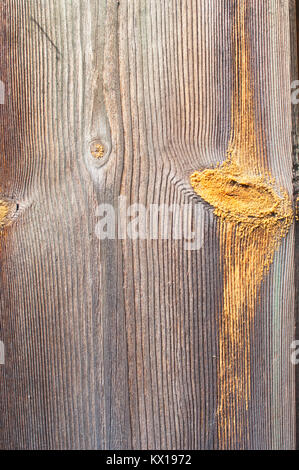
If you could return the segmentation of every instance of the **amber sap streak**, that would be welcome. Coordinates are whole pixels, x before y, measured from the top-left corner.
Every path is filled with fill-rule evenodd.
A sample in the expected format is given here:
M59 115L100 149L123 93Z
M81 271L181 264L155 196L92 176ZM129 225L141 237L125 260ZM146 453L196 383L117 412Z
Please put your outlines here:
M3 228L7 221L10 213L11 212L9 204L4 201L0 200L0 230Z

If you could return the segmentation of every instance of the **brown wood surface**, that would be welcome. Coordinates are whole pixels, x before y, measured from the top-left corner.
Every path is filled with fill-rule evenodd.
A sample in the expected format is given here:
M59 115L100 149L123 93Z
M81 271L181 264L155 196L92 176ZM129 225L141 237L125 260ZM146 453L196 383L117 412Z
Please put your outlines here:
M294 227L283 241L260 291L251 338L251 397L245 425L237 440L223 438L217 414L219 335L223 297L223 269L217 221L210 207L200 203L199 225L204 237L201 249L186 251L183 240L99 240L96 235L97 207L103 202L117 207L119 194L127 197L127 204L190 204L191 220L198 201L188 180L192 171L224 161L231 131L231 103L234 80L232 35L237 1L231 0L1 0L0 7L1 80L6 84L5 104L0 106L0 198L9 198L18 204L14 222L1 233L0 272L0 338L5 344L5 365L0 367L0 449L291 449L295 447L295 372L290 360L290 345L294 338ZM292 195L292 159L290 85L290 21L288 0L251 0L246 17L247 39L251 46L250 63L266 150L265 159L273 176ZM90 154L90 142L102 142L106 153L99 161ZM244 426L243 411L235 407L234 426Z
M295 0L290 0L290 23L291 67L291 83L293 83L299 79L299 5L299 1ZM299 192L299 108L298 104L294 103L292 105L292 133L293 155L293 178L294 202L295 210L299 211L299 205L297 200ZM295 319L296 325L295 340L299 342L299 221L297 219L295 229ZM296 448L299 449L299 368L296 366Z

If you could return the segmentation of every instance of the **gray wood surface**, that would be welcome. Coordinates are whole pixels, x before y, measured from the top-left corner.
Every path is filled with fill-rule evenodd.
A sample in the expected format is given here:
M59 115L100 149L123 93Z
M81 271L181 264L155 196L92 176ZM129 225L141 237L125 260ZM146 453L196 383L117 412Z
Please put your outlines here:
M291 62L291 83L293 95L297 99L297 87L295 90L295 85L299 78L299 59L299 2L295 0L290 0L290 30ZM293 172L294 204L298 219L299 211L299 201L298 197L299 193L299 111L299 105L296 99L292 105L292 133L293 155ZM295 340L299 342L299 257L299 221L297 219L295 229L295 323L296 327ZM296 370L296 432L297 450L299 447L299 369L297 365Z
M5 346L5 365L0 367L0 448L5 449L291 449L295 447L295 372L290 360L290 345L294 338L294 227L283 241L260 291L250 338L251 398L245 418L235 405L234 426L241 429L238 439L228 438L218 427L218 389L219 334L223 297L223 266L216 218L208 205L200 204L189 183L191 172L224 161L231 131L231 102L234 79L232 35L237 1L229 0L2 0L0 6L1 79L6 85L5 105L0 105L0 196L18 204L15 219L1 234L0 269L0 338ZM259 119L263 130L268 169L292 196L292 159L290 85L290 25L288 0L251 0L246 17L247 39L251 45L251 69L260 111ZM199 208L198 229L202 236L202 247L196 251L185 250L185 240L99 240L95 233L99 219L98 205L105 203L118 207L120 194L131 204L189 204L191 222ZM91 143L104 145L104 157L95 159L90 150Z

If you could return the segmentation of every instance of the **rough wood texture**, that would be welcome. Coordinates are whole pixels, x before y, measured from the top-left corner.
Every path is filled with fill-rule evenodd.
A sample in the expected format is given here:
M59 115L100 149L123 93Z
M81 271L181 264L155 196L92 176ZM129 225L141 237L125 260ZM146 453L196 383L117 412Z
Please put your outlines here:
M191 220L199 203L188 181L192 171L225 160L231 129L231 103L234 80L232 33L236 4L235 0L3 0L0 5L1 75L7 90L5 106L0 106L0 196L19 202L17 220L3 232L1 240L1 338L6 348L6 366L0 366L0 447L24 449L95 449L216 449L220 448L255 449L291 449L295 447L295 421L294 368L290 362L290 347L294 333L294 228L283 241L263 285L255 313L250 352L251 394L246 430L234 442L219 431L217 383L219 336L223 304L223 265L217 222L211 209L200 203L198 224L203 235L202 247L195 251L184 250L184 240L98 240L95 234L98 204L107 203L117 207L119 194L127 197L127 204L190 204ZM291 141L289 1L252 0L245 22L251 47L250 65L258 104L257 118L263 130L266 164L279 183L292 195L292 146ZM105 156L97 160L90 153L90 142L102 142ZM235 411L235 426L243 426L242 410Z
M291 52L290 56L291 70L291 79L292 87L299 79L299 3L297 0L290 0L290 38ZM294 201L295 211L299 209L298 199L299 182L299 107L298 103L294 102L292 105L292 133L293 155L293 175ZM299 221L296 221L295 232L295 304L296 340L299 341ZM296 370L296 448L299 449L299 369L297 365ZM299 92L295 92L296 98Z

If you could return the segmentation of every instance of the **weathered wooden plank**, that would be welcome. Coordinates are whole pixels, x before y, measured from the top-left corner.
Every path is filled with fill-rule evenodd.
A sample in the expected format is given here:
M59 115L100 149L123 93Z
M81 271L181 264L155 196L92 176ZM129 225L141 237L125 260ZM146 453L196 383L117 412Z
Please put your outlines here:
M191 449L244 448L283 449L295 447L294 369L290 361L290 345L294 334L293 228L283 240L261 288L252 324L246 326L250 367L250 397L247 406L240 406L233 390L226 406L227 420L223 420L219 382L225 282L225 264L219 227L212 208L201 202L190 187L190 173L226 160L231 134L232 92L236 84L235 49L232 36L243 1L157 0L27 0L1 1L1 77L7 88L6 104L0 107L1 149L0 194L20 204L15 222L5 229L1 242L1 338L6 348L5 366L0 366L1 448L128 448ZM254 86L253 116L263 132L263 146L259 155L264 165L291 196L292 192L292 154L291 143L289 2L276 0L251 1L243 21L250 54L248 65ZM96 235L102 203L118 208L120 195L126 197L127 206L134 204L188 204L191 222L198 211L197 230L200 235L200 249L187 251L184 240L126 239L99 240ZM104 157L94 157L97 144L103 146ZM237 292L226 293L228 306Z
M299 40L299 3L295 0L290 0L290 40L291 52L290 56L291 62L291 76L292 98L292 133L293 155L293 175L294 197L294 204L298 219L299 202L298 198L299 184L299 148L298 144L299 134L299 116L298 95L298 84L299 72L298 68ZM298 221L297 219L295 229L295 310L296 332L296 341L299 341L299 331L298 327L299 323L299 230ZM298 449L299 441L298 439L299 433L299 371L297 366L296 371L296 425L297 447Z

